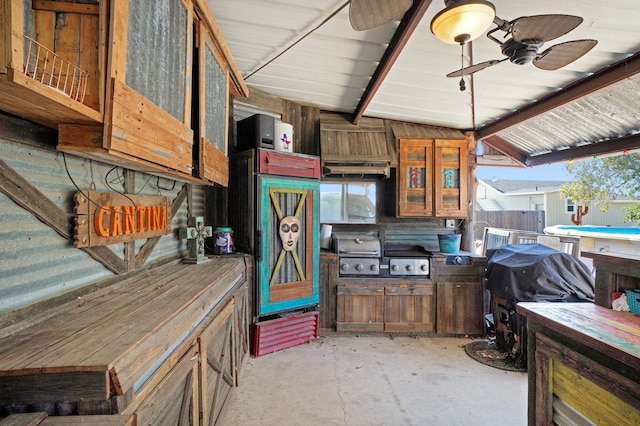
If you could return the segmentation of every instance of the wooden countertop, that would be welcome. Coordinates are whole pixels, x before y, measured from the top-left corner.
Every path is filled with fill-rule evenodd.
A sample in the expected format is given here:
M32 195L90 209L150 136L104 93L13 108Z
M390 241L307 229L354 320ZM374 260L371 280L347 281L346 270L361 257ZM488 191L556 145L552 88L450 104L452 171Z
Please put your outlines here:
M631 266L640 267L640 254L621 253L613 252L587 251L582 251L581 254L582 257L590 258L595 260L604 261L612 263L625 264L623 265Z
M192 330L204 327L206 317L215 309L221 309L220 303L233 288L245 281L245 260L238 256L219 256L206 263L196 265L179 263L157 267L140 274L129 275L114 285L81 298L68 305L54 308L56 314L39 321L37 316L27 320L30 324L13 334L0 339L0 387L17 385L21 381L41 382L53 386L55 376L66 379L65 385L58 384L60 388L82 389L84 396L105 400L114 394L120 395L138 386L156 371L158 365L172 355L172 349L186 340ZM4 400L0 391L0 403L12 403Z
M640 316L627 312L620 312L590 303L552 303L522 302L516 306L517 312L533 322L592 348L630 366L636 370L640 369Z

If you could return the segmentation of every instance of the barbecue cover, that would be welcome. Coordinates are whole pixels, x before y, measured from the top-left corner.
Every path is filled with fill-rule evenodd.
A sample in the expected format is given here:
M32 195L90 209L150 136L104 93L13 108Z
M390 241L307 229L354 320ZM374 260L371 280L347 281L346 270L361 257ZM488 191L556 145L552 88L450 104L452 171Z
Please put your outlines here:
M577 257L540 244L512 244L487 251L486 289L508 301L533 301L537 302L548 301L576 302L583 301L594 302L594 280L587 266Z

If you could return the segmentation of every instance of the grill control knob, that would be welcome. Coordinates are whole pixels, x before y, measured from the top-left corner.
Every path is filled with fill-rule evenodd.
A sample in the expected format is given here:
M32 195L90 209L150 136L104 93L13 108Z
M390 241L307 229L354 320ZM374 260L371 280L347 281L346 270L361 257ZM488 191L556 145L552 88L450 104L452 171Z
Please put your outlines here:
M410 265L406 265L405 268L406 270L410 272L414 270L414 266L409 264Z
M392 272L393 271L397 271L399 270L399 266L395 264L391 267Z
M377 271L377 265L373 264L370 265L370 270L373 271Z
M356 270L358 271L362 271L363 269L364 268L362 264L357 264L355 267Z
M341 268L343 271L347 271L349 269L349 265L347 263L343 263L341 266Z
M427 264L423 264L420 266L420 270L424 272L427 272L428 270L428 266Z

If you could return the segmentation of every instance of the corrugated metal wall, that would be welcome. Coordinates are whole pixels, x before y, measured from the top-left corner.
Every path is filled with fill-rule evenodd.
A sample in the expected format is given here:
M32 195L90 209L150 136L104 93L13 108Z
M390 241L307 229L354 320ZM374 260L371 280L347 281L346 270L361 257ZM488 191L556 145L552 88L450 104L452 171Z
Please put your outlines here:
M58 234L0 191L0 312L29 304L88 284L113 274L81 250L74 248L72 243ZM46 147L41 148L0 139L0 149L3 161L27 180L69 216L69 229L72 230L73 208L73 196L78 189L88 189L94 182L97 192L123 191L123 170L112 166L60 153ZM161 238L146 263L184 252L187 243L178 237L178 229L185 226L187 221L187 202L183 202L172 222L172 233ZM135 173L136 193L143 195L161 195L173 200L183 187L182 183L140 173ZM204 215L204 196L202 187L193 187L193 215ZM122 258L124 251L124 244L109 247ZM135 244L138 250L146 240L141 240Z

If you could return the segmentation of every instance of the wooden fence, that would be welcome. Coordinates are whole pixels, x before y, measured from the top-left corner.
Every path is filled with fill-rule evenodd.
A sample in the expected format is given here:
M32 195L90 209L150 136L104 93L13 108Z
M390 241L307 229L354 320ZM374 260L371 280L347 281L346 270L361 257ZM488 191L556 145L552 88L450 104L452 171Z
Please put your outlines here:
M545 211L475 211L474 240L482 240L484 228L487 227L513 229L542 233L545 226Z

